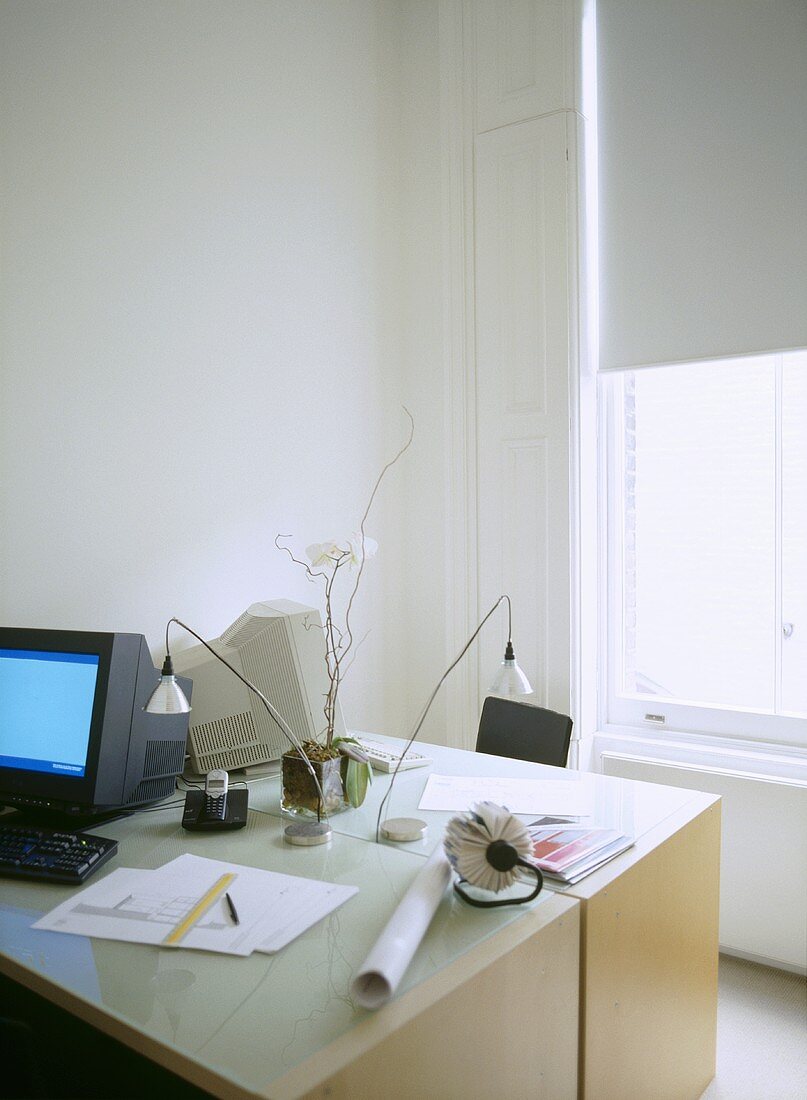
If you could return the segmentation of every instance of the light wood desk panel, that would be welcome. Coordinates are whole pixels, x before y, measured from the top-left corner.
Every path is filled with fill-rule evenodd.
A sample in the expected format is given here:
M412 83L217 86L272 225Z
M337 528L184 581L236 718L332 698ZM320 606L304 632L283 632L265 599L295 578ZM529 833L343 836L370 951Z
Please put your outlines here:
M581 900L581 1005L580 1096L590 1100L697 1100L714 1076L716 1050L719 894L720 800L704 794L638 840L635 848L565 892Z

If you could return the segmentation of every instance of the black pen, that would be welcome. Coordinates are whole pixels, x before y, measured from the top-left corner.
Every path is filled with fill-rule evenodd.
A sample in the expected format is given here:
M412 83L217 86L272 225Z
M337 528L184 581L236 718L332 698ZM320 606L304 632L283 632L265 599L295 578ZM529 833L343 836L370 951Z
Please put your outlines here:
M234 924L238 925L240 923L237 911L228 891L225 896L229 911Z

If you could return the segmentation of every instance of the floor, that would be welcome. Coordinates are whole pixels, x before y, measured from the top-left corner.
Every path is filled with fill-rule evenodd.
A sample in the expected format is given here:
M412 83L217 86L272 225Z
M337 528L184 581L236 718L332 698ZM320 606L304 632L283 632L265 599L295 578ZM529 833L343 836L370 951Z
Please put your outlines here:
M723 955L720 959L716 1076L700 1100L807 1100L807 980L802 976Z

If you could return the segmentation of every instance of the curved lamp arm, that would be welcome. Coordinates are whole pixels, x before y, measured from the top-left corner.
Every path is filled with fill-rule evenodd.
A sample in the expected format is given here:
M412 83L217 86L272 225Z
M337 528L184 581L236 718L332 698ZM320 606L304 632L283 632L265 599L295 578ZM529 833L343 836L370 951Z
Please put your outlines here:
M160 682L145 705L144 710L150 713L165 713L170 710L188 712L192 709L176 681L169 646L169 626L175 623L190 634L227 668L252 692L258 697L272 719L292 746L302 758L315 784L319 796L318 819L321 820L321 811L327 817L323 792L315 771L301 743L282 716L259 689L245 677L194 630L176 617L171 617L166 624L165 655ZM160 695L169 697L172 702L168 708L161 704Z
M381 817L384 807L392 792L393 786L404 757L415 741L432 704L443 684L453 670L465 655L485 624L505 600L508 607L508 640L503 664L503 668L509 672L511 668L515 669L519 678L516 684L508 684L511 694L526 694L532 691L530 684L516 663L512 643L512 609L510 597L505 594L500 596L479 623L459 653L445 671L433 690L424 707L392 773L389 787L379 806L376 825L376 842L380 841ZM493 686L494 690L500 678L499 676Z

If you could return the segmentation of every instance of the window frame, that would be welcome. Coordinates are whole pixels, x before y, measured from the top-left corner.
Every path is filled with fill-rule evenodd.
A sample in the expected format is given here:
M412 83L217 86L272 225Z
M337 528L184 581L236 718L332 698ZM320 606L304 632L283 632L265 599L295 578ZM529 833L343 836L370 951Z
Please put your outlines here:
M600 518L602 584L601 625L600 729L604 732L626 731L649 736L679 734L807 749L807 719L794 715L769 713L752 708L672 700L655 695L624 691L624 686L624 535L624 384L627 371L600 373L598 399L600 414L601 513ZM777 448L776 506L777 510L777 600L781 591L781 445L779 441ZM777 432L781 433L781 392L782 358L778 356L776 380ZM780 697L781 636L776 657L777 680L776 699Z

